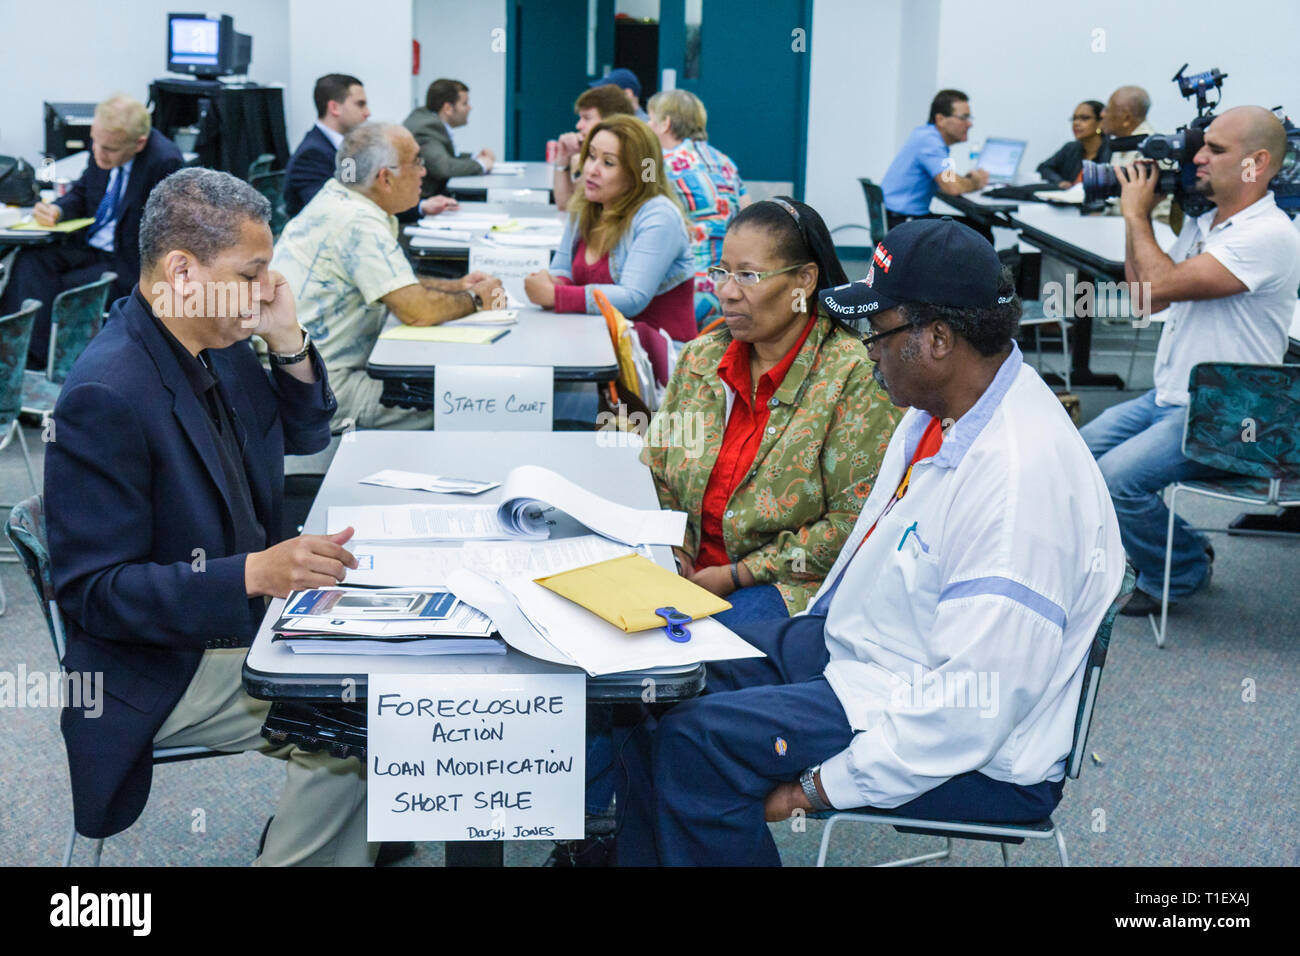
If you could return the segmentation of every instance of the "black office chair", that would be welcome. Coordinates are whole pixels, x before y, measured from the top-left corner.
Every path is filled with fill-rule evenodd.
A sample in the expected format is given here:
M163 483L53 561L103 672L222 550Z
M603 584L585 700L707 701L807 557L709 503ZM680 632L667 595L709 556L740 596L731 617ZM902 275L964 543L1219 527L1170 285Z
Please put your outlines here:
M859 182L862 186L866 201L868 220L868 226L873 246L877 244L883 240L888 230L882 188L868 178L859 178Z
M826 821L816 865L824 867L832 831L836 823L847 822L890 825L902 832L946 837L946 845L944 849L878 865L883 866L907 866L945 858L951 855L954 836L967 839L999 842L1004 866L1009 863L1007 844L1021 844L1026 839L1054 840L1062 867L1069 867L1069 860L1063 835L1050 816L1041 822L1019 824L924 820L902 817L870 808L860 810L836 811L812 815ZM1114 619L1133 591L1136 575L1134 568L1126 564L1124 579L1119 593L1110 605L1095 633L1085 666L1071 749L1066 761L1066 776L1077 780L1083 762L1102 671L1107 655Z

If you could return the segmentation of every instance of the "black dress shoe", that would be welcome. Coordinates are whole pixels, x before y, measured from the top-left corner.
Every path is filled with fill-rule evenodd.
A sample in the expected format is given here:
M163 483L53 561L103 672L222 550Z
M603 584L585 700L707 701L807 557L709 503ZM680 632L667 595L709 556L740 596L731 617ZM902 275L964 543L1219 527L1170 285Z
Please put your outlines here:
M1119 613L1124 616L1141 617L1160 612L1161 603L1159 599L1155 598L1140 590L1135 589L1128 602L1120 609ZM1171 608L1174 602L1170 601Z

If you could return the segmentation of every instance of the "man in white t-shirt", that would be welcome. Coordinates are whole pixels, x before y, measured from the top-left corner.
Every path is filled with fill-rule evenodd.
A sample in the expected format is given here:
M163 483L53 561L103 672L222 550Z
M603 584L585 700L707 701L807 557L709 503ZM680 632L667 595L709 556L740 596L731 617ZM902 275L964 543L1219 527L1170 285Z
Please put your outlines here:
M1283 125L1269 110L1247 105L1223 112L1206 130L1205 143L1195 156L1197 188L1216 208L1187 222L1168 255L1161 251L1154 237L1150 217L1157 200L1153 167L1147 162L1120 167L1121 205L1127 231L1126 279L1149 289L1149 310L1163 313L1165 320L1154 367L1155 388L1139 398L1112 407L1081 430L1106 479L1120 523L1125 549L1138 570L1137 591L1123 613L1138 616L1160 609L1168 515L1160 493L1169 483L1217 473L1184 457L1180 449L1187 416L1189 373L1201 362L1281 363L1300 284L1300 235L1275 203L1267 184L1280 169L1287 145ZM1192 593L1208 581L1212 554L1204 538L1179 519L1175 525L1169 592L1171 602Z

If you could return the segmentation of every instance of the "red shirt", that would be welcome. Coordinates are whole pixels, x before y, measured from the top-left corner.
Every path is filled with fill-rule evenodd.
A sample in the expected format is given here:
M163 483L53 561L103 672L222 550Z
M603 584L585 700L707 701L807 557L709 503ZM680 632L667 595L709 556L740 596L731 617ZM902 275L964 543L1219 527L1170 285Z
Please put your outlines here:
M663 329L676 341L688 341L697 334L694 306L694 279L692 275L678 285L655 296L638 315L630 320L650 358L659 384L666 384L668 364L667 344L657 330ZM592 264L587 264L585 240L579 239L573 255L571 282L563 277L556 277L555 312L583 313L587 311L585 285L616 285L610 273L608 252Z
M702 500L700 546L694 566L698 569L732 563L724 543L722 520L727 504L746 476L758 452L770 416L772 397L784 379L815 323L816 315L810 315L802 334L780 362L760 377L756 392L752 388L749 344L734 339L719 361L718 374L723 383L732 388L735 398L726 426L721 447Z

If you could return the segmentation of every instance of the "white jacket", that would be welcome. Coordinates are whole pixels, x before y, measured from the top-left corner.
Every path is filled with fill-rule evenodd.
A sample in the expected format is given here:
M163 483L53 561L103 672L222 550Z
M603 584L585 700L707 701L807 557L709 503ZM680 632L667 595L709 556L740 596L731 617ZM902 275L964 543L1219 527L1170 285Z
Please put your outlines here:
M1121 585L1125 559L1110 495L1093 458L1061 404L1014 347L981 399L949 429L937 454L916 464L906 495L881 518L931 417L917 408L906 412L885 454L876 484L845 547L818 594L818 599L839 583L829 605L825 634L831 659L824 673L857 733L849 747L821 765L821 782L834 807L897 807L961 773L977 769L993 779L1024 785L1062 779L1072 737L1086 655L1098 625ZM880 524L855 557L858 544L878 518Z

